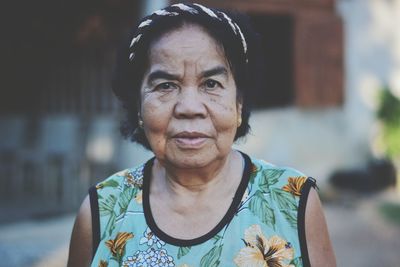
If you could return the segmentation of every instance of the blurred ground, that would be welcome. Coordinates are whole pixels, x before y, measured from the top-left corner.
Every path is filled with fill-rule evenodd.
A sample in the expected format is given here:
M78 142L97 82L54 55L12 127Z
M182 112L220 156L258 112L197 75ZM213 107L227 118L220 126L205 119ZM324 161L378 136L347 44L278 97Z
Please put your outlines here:
M400 267L400 226L388 222L383 219L378 211L378 207L382 200L380 195L371 197L349 196L340 200L325 203L324 207L337 259L338 266L348 267ZM69 239L73 224L75 214L65 216L52 219L27 221L11 225L0 225L0 267L8 267L30 266L37 267L57 267L66 266Z
M43 220L35 220L22 222L14 224L0 226L0 267L20 267L24 266L41 267L65 267L67 262L69 240L74 220L74 214L61 217Z
M337 260L337 266L342 267L400 267L400 255L399 251L400 245L400 226L385 220L379 210L380 205L388 201L388 197L383 195L368 197L364 196L363 199L353 196L341 201L327 204L323 204L327 221ZM395 202L398 203L398 196ZM392 201L391 196L389 201Z

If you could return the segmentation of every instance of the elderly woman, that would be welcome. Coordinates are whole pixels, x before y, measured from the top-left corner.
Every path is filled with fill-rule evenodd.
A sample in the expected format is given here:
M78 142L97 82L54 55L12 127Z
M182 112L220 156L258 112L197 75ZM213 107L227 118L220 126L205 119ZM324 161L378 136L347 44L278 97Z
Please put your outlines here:
M246 97L255 80L257 53L253 51L254 45L252 33L245 25L223 12L196 4L176 4L155 12L141 21L122 54L118 64L113 89L127 110L128 122L124 130L126 136L150 149L156 155L143 165L117 173L90 189L88 197L84 200L76 220L71 241L69 266L176 266L329 266L335 266L335 261L319 199L315 190L315 180L293 169L280 167L252 158L241 152L232 149L233 142L248 132L249 111Z

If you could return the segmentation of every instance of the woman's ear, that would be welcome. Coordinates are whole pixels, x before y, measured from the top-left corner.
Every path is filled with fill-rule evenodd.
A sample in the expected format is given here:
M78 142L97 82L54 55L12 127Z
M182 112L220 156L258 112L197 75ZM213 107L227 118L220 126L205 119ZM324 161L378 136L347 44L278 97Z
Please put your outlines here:
M139 100L138 99L136 103L137 111L137 116L138 124L141 120L142 122L142 117L141 113L142 115L141 108L141 101Z
M242 122L242 101L240 98L237 102L237 127L240 127Z

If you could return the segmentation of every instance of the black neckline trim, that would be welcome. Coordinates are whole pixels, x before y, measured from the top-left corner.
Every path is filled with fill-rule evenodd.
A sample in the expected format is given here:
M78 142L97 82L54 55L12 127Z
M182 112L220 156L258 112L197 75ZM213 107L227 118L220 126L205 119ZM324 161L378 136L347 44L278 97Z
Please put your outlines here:
M143 188L143 206L146 223L153 233L161 240L172 245L184 247L197 245L209 240L220 232L226 225L230 223L234 216L241 201L248 184L250 177L251 165L251 161L248 155L239 151L244 159L244 168L242 178L231 204L227 212L218 224L211 230L207 233L199 237L192 239L181 239L175 238L162 231L157 225L153 217L150 206L149 191L150 193L150 182L151 172L155 157L146 162L144 169Z
M93 260L100 242L100 223L99 212L98 197L97 190L95 186L91 186L89 189L89 195L91 212L92 228L92 260Z
M307 245L305 227L305 218L306 206L310 189L312 188L310 187L316 187L316 181L313 177L308 177L306 181L301 190L300 201L299 199L298 218L298 238L299 236L301 254L303 265L305 267L311 267L310 263Z

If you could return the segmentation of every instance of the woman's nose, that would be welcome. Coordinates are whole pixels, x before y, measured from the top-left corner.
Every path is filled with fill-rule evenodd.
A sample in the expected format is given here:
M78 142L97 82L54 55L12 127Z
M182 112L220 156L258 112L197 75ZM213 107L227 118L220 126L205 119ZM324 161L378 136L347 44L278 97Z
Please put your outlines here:
M188 118L201 117L203 118L207 116L207 109L203 100L203 97L197 88L193 87L187 87L181 89L177 98L176 104L174 110L175 116L179 118Z

